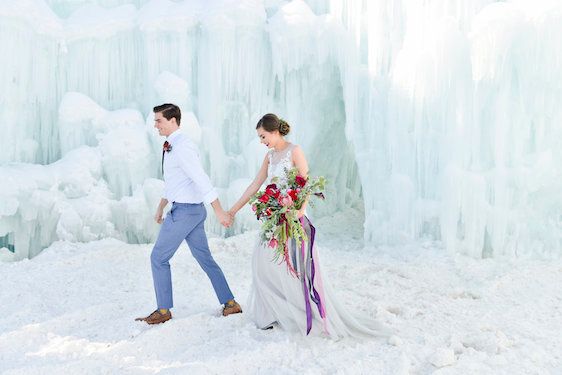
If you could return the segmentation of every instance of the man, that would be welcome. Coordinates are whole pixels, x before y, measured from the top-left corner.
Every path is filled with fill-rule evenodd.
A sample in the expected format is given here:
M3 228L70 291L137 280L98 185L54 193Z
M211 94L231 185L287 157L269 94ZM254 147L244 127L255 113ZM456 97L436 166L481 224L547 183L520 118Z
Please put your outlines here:
M192 254L206 273L223 308L223 316L242 312L240 305L236 302L223 273L211 255L204 229L204 222L206 218L206 210L203 202L211 205L219 221L226 227L231 226L231 218L223 209L208 176L203 169L196 147L180 130L181 112L178 106L170 103L154 107L155 125L160 135L168 137L163 148L162 165L165 184L165 193L156 211L155 219L159 224L163 223L151 255L151 264L157 303L157 309L147 317L135 319L150 324L162 323L172 318L170 310L173 306L171 273L169 261L175 253L183 240L187 242ZM171 209L163 221L163 211L169 201L173 203Z

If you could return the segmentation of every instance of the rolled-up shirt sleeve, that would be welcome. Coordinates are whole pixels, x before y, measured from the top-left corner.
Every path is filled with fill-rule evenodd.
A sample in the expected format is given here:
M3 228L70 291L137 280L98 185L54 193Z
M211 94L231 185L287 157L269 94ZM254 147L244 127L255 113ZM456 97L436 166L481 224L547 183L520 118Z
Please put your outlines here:
M179 164L181 168L197 187L203 197L204 202L208 205L218 198L218 194L212 184L209 177L203 169L197 150L187 145L178 156L179 158Z

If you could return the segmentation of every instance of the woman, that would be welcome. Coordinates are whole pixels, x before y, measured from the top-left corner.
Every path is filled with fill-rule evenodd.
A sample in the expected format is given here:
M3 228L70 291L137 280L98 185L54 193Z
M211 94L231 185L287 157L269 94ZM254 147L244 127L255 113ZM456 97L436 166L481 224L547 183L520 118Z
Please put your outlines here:
M383 325L375 321L355 317L347 312L338 302L327 283L322 283L322 274L319 266L317 250L313 247L314 228L305 216L306 202L297 214L310 240L308 258L300 261L304 265L312 265L312 271L305 277L301 274L298 278L288 272L285 264L273 261L273 250L259 242L254 251L252 264L253 282L249 305L250 313L259 328L266 329L278 325L288 331L299 331L304 334L325 335L335 338L350 336L359 337L388 336L388 331ZM282 182L286 177L286 170L296 167L300 175L306 178L308 174L308 164L301 148L289 142L284 138L290 131L289 124L274 114L266 114L258 122L256 128L260 141L270 149L255 179L229 211L233 217L261 187L266 180L268 184L275 176ZM290 253L295 247L294 241L289 242Z

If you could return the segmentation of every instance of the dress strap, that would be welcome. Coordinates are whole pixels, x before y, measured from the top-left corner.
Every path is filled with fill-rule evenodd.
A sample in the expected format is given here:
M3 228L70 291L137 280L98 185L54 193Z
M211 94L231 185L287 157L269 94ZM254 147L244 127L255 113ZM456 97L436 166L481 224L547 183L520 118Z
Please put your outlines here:
M289 162L292 161L292 153L296 145L291 143L288 147L286 154L284 158L286 160Z

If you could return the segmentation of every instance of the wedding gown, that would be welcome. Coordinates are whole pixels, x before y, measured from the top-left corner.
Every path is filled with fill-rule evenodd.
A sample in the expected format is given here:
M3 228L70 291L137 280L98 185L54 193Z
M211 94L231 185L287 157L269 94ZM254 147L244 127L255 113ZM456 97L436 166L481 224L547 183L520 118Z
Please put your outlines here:
M297 278L288 271L286 264L273 260L273 249L266 246L258 240L252 259L252 269L253 283L248 304L251 317L259 328L266 328L277 325L287 331L297 332L317 336L328 336L335 339L350 336L364 338L376 336L387 337L391 333L384 325L372 319L362 318L348 312L337 299L335 295L321 270L317 249L313 246L311 251L313 263L312 284L303 283L303 277ZM281 180L285 179L285 170L293 167L291 155L295 145L291 144L285 149L280 151L269 150L269 162L267 184L275 177ZM292 242L288 245L293 248L296 244ZM309 235L310 228L305 227ZM305 224L310 223L305 218Z

